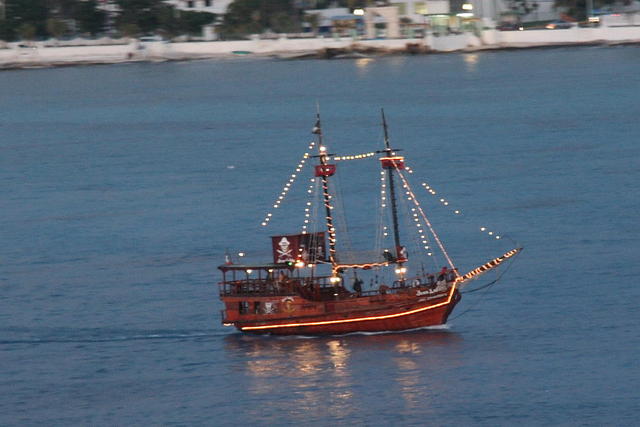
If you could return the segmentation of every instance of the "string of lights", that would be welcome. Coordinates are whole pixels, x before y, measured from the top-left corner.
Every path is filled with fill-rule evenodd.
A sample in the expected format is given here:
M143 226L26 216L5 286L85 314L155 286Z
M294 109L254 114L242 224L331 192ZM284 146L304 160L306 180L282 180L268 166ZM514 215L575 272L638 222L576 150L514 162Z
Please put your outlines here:
M429 245L429 241L424 232L422 224L417 220L418 214L415 207L411 209L413 215L416 226L418 228L418 232L420 236L421 243L423 244L423 248L428 251L427 254L429 256L434 256ZM405 164L404 168L409 174L413 174L413 169L409 166ZM408 201L414 200L418 203L415 197L408 197Z
M380 181L381 179L379 197L377 205L378 210L376 232L375 239L374 250L376 254L382 254L383 241L386 236L387 238L386 215L386 210L383 206L385 205L385 174L384 170L380 172L381 174Z
M408 200L412 201L417 211L421 216L424 222L428 227L435 240L450 266L452 270L455 268L454 264L443 245L438 236L424 212L422 208L416 198L414 193L409 185L408 181L394 162L394 166L398 175L401 179L403 183L403 188L405 188L405 192L407 195Z
M284 186L280 194L274 202L272 207L275 209L279 208L280 204L282 203L292 186L307 160L310 156L309 152L311 151L316 144L316 141L310 142L308 147L307 152L304 153L303 157L297 165L295 171L290 176L287 182ZM263 227L268 225L273 215L273 212L268 212L261 223Z
M312 214L311 216L312 201L308 200L306 203L304 211L305 215L304 223L302 227L302 235L307 233L308 226L311 221ZM311 178L310 181L311 182L308 188L307 193L313 195L314 191L314 187L316 187L317 181L315 178ZM309 198L311 199L314 197L312 196Z
M334 156L333 159L335 161L356 160L368 158L375 156L377 154L374 152L368 152L370 153L365 153L356 155L338 156Z
M494 268L498 266L503 262L508 259L514 256L522 250L522 248L517 248L507 252L501 256L494 259L457 278L457 282L462 283L470 280L485 272Z
M335 251L336 241L335 227L333 225L333 221L331 216L326 216L327 223L329 244L330 244L329 250L330 260L336 259L335 258L336 249ZM322 180L322 186L323 192L326 197L325 208L329 210L334 209L330 202L332 197L329 193L327 180Z
M497 240L501 239L500 235L484 226L479 228L482 233L486 233L489 236ZM432 186L425 182L421 183L423 188L433 196L436 196L437 194L436 190ZM443 206L448 207L450 204L450 202L444 198L440 197L438 200ZM462 214L461 210L457 209L453 209L452 212L456 215L460 215Z

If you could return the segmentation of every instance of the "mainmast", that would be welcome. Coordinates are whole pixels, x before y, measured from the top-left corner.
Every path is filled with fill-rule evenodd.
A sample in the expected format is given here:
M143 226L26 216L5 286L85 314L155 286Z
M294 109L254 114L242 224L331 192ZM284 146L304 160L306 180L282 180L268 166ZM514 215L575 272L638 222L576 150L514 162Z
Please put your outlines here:
M337 263L335 229L333 223L331 199L328 186L328 178L334 174L336 170L336 165L327 163L330 155L323 143L323 136L321 127L320 114L318 109L317 116L317 120L312 132L318 136L318 155L313 157L319 157L319 163L315 168L315 176L321 178L323 194L323 198L326 215L326 224L328 233L329 247L329 260L334 267Z
M387 172L389 191L391 202L391 208L395 249L395 253L396 263L400 265L407 260L400 242L397 208L397 203L395 193L394 173L395 169L404 169L404 158L401 156L396 156L395 152L400 150L391 148L389 140L388 131L384 109L381 110L384 134L385 149L378 152L386 155L380 158L382 166Z

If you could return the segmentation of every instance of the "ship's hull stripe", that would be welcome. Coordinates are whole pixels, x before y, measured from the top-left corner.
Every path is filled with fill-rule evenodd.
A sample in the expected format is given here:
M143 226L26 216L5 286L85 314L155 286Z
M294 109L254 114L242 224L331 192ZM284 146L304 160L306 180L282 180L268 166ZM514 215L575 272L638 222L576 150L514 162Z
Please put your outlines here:
M448 305L451 301L456 288L455 284L453 285L449 293L447 300L441 303L404 312L386 315L337 320L295 323L278 324L274 325L240 327L240 329L244 331L255 330L261 330L278 328L295 327L312 326L336 324L357 322L375 320L381 320L400 317L410 315L443 306Z

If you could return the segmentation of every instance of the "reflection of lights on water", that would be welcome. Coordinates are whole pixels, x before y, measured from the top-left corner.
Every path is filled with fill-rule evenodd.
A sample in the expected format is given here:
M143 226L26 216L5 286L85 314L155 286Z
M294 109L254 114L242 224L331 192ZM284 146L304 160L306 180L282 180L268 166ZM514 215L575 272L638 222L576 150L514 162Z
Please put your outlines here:
M329 356L332 363L336 370L344 370L349 355L349 351L337 340L332 340L327 343L330 352Z
M355 60L356 67L359 69L366 69L367 67L373 60L372 58L359 58Z
M410 358L402 357L403 358L398 358L397 357L396 362L398 366L401 370L406 372L408 371L412 371L418 369L418 364Z
M297 376L306 376L316 374L322 370L321 362L317 344L315 343L302 343L301 345L297 346L292 357L296 367L296 371L299 375ZM303 382L299 385L303 386L307 383Z
M334 368L332 372L334 380L332 389L329 393L330 398L333 403L327 408L331 417L335 419L345 419L353 409L353 402L354 395L352 390L353 386L350 376L350 372L347 364L350 352L341 340L332 340L326 343L329 351L328 357Z
M416 374L420 371L418 364L411 355L416 355L421 353L421 349L420 344L412 340L402 340L395 345L395 350L403 355L393 359L397 366L398 370L396 380L399 386L402 396L408 407L416 407L417 405L426 403L421 400L421 394L425 391L420 388L421 381L420 375Z
M465 63L468 72L469 71L475 71L476 69L477 64L479 60L479 55L474 53L471 53L463 55L463 59Z
M398 369L396 380L399 386L400 394L404 400L407 407L412 408L419 406L423 406L428 403L425 398L424 394L425 392L424 387L421 387L421 382L420 375L418 375L419 369L419 365L409 357L399 357L394 359Z
M418 343L406 340L401 340L395 347L396 350L400 353L408 353L419 354L421 353L421 349L419 344Z

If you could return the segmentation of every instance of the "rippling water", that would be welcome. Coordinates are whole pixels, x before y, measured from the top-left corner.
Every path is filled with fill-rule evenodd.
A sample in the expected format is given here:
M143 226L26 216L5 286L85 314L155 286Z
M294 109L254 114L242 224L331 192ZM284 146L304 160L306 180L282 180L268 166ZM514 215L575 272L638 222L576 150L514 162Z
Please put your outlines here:
M92 425L135 424L210 424L503 425L524 424L632 425L640 409L637 397L638 301L638 231L640 150L637 143L640 50L636 47L537 50L384 58L374 60L281 62L253 60L126 65L0 72L0 234L3 242L0 252L0 424ZM379 107L386 107L393 143L405 149L414 169L466 214L460 220L434 205L432 215L454 259L465 271L508 248L509 241L496 242L477 230L486 225L527 247L502 281L487 291L466 295L446 327L392 334L281 338L242 336L220 325L216 267L226 249L268 247L266 236L256 234L257 226L309 141L316 101L321 105L327 141L341 153L367 152L380 146ZM369 215L367 196L360 194L346 207L353 225ZM368 182L364 174L344 183L359 189Z

